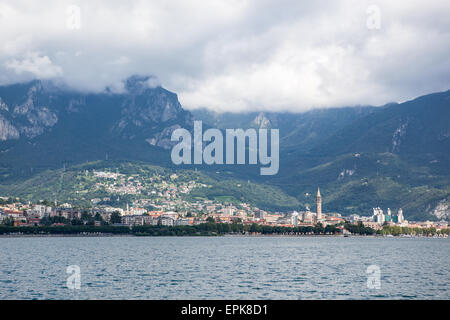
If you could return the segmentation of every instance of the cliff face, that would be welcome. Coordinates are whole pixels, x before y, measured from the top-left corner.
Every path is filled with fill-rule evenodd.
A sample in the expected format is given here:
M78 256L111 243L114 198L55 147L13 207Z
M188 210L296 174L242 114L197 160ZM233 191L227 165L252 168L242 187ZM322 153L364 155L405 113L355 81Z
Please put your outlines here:
M58 120L58 118L55 112L51 111L49 107L39 101L38 95L42 88L41 82L34 82L28 89L21 99L14 101L10 104L7 104L0 96L0 140L4 140L19 139L20 137L29 138L33 138L43 133L48 128L50 128L56 124Z
M142 76L133 76L125 81L125 92L119 94L113 93L107 89L101 93L81 93L59 87L50 82L36 80L31 82L0 87L0 162L5 170L21 167L21 170L31 170L35 167L50 167L59 166L63 163L102 159L106 157L135 160L144 160L152 162L173 145L170 139L173 130L180 127L191 129L193 121L190 113L184 110L178 100L177 95L153 84L150 77Z
M22 138L27 139L33 139L49 131L58 123L59 117L66 117L72 113L91 113L92 103L104 102L111 109L120 109L120 113L113 119L107 111L104 115L96 114L96 118L102 117L110 119L109 132L113 135L128 139L140 138L153 144L165 148L170 147L167 138L173 128L184 126L191 127L192 117L189 112L184 110L178 100L177 95L160 87L151 87L148 83L149 77L134 76L126 80L126 94L112 94L108 92L97 94L83 94L59 89L49 84L38 81L25 84L2 87L0 91L0 139L4 141Z
M121 110L120 117L115 123L112 128L112 132L119 134L122 138L133 139L137 137L143 139L152 145L168 149L173 145L170 139L172 131L179 127L192 128L192 115L188 112L184 110L178 100L177 95L160 87L148 87L148 77L141 77L133 76L127 80L126 87L129 94L125 95L121 104Z

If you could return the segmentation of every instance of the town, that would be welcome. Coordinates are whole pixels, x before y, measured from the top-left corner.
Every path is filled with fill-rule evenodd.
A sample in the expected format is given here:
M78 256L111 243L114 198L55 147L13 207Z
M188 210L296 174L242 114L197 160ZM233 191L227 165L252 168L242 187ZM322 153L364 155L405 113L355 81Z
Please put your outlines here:
M102 194L109 196L90 199L91 206L74 206L67 202L59 204L55 201L41 200L34 203L9 197L0 197L0 224L13 227L83 225L102 226L164 226L169 227L198 225L210 222L228 224L238 223L244 225L253 225L292 228L299 227L314 227L319 225L344 235L352 233L352 226L360 226L378 233L391 227L399 227L413 234L419 229L430 230L443 236L448 236L448 223L444 221L407 221L400 207L395 215L388 207L386 214L381 208L373 208L373 215L363 215L353 214L345 217L335 212L322 213L322 196L318 187L316 197L316 208L315 212L308 209L288 212L269 212L243 202L237 203L215 200L184 197L196 189L208 188L208 185L197 181L182 178L173 173L166 177L159 173L142 180L138 175L128 175L117 172L92 170L92 172L85 171L85 177L91 177L89 189L80 193ZM111 205L119 202L119 198L134 195L124 207Z

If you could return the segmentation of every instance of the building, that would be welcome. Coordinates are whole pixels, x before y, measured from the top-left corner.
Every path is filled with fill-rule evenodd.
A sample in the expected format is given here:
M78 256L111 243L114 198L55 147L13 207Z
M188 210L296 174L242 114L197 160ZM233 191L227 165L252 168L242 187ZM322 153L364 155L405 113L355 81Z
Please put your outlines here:
M135 226L135 225L139 226L146 225L156 225L158 221L158 219L153 217L154 216L146 215L126 215L122 216L122 224L130 226Z
M435 223L435 227L438 231L439 230L448 228L448 222L446 221L439 221L441 222L437 222Z
M223 214L230 216L233 216L234 212L234 209L230 206L223 209Z
M306 211L303 211L298 214L298 219L301 223L297 222L297 226L298 225L306 226L305 225L313 226L316 224L320 223L324 226L331 225L337 225L345 221L340 213L336 212L323 213L322 208L322 197L320 191L318 187L316 197L316 212L311 212L308 206L306 206ZM354 215L354 219L359 219L359 215Z
M316 218L317 222L321 221L322 219L322 200L320 192L320 190L318 187L316 198Z
M334 216L327 216L324 222L324 226L329 225L336 225L345 222L345 220L343 218Z
M147 210L143 208L139 208L133 207L131 208L129 208L129 214L134 215L142 215L147 212Z
M255 216L257 219L261 219L261 220L265 219L265 211L260 210L256 212Z
M78 219L80 219L82 214L83 213L79 210L74 210L70 208L54 208L50 213L50 217L63 217L69 220Z
M282 217L281 215L273 214L269 214L265 215L265 220L268 224L272 224L276 222L278 219Z
M398 211L397 217L398 223L402 223L406 221L405 220L403 214L402 208L401 207Z
M361 221L361 217L357 214L352 214L348 216L347 219L348 220L351 222L356 222Z
M175 222L175 218L171 216L165 215L158 217L158 224L162 226L174 226Z
M390 207L389 209L388 207L387 214L384 214L382 209L378 207L377 208L373 208L373 210L372 221L373 221L381 225L385 224L383 223L394 224L407 225L408 221L404 218L402 209L400 208L398 211L397 215L392 215Z
M298 220L299 214L297 211L295 211L291 214L290 215L290 223L295 226L299 225L298 224Z
M176 226L191 225L193 221L193 219L183 218L175 220L175 224Z
M27 214L30 216L35 216L40 218L50 215L52 208L48 206L42 205L35 205L29 210L27 210Z
M24 218L24 214L23 211L12 209L3 209L3 214L7 216L7 217L14 218L12 219L16 220Z
M310 224L313 224L315 219L314 215L311 211L307 210L309 211L302 212L302 222Z
M366 221L362 222L365 227L369 227L375 230L381 230L382 228L382 226L376 222L374 221Z
M137 216L131 215L125 215L121 217L122 224L130 226L135 225L142 225L142 224L140 220L141 219L137 219Z
M296 212L288 214L279 217L276 221L276 225L281 226L281 225L290 226L296 226L297 224L297 219L298 213Z
M373 208L373 221L381 225L384 224L385 220L385 216L382 209L378 207L377 208Z

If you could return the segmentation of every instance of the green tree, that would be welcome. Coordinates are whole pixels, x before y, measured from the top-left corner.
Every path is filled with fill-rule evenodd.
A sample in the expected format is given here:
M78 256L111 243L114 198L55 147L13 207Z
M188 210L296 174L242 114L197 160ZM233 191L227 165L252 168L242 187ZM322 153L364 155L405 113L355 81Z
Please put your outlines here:
M119 211L115 211L113 212L112 212L110 220L111 223L121 223L122 221L121 219L121 215Z
M81 216L81 220L82 220L84 224L89 225L93 225L94 223L94 218L91 214L86 211L84 211Z
M3 219L2 224L6 226L13 226L14 224L14 219L11 217L7 217Z

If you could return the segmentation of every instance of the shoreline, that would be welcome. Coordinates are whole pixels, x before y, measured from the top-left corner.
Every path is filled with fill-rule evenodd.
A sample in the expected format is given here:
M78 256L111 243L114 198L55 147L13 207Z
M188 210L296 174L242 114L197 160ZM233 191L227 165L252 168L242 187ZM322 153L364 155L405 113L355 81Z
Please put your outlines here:
M446 239L449 237L437 236L423 236L401 235L397 236L375 235L309 235L291 235L265 234L267 235L259 234L234 234L212 235L186 235L182 236L174 235L163 235L159 236L147 235L125 234L117 234L101 233L99 234L4 234L0 235L0 238L60 238L75 237L75 238L118 237L177 237L181 238L192 237L228 237L251 238L255 237L290 238L327 238L331 237L340 238L395 238L399 238L403 239L408 238L425 238Z

